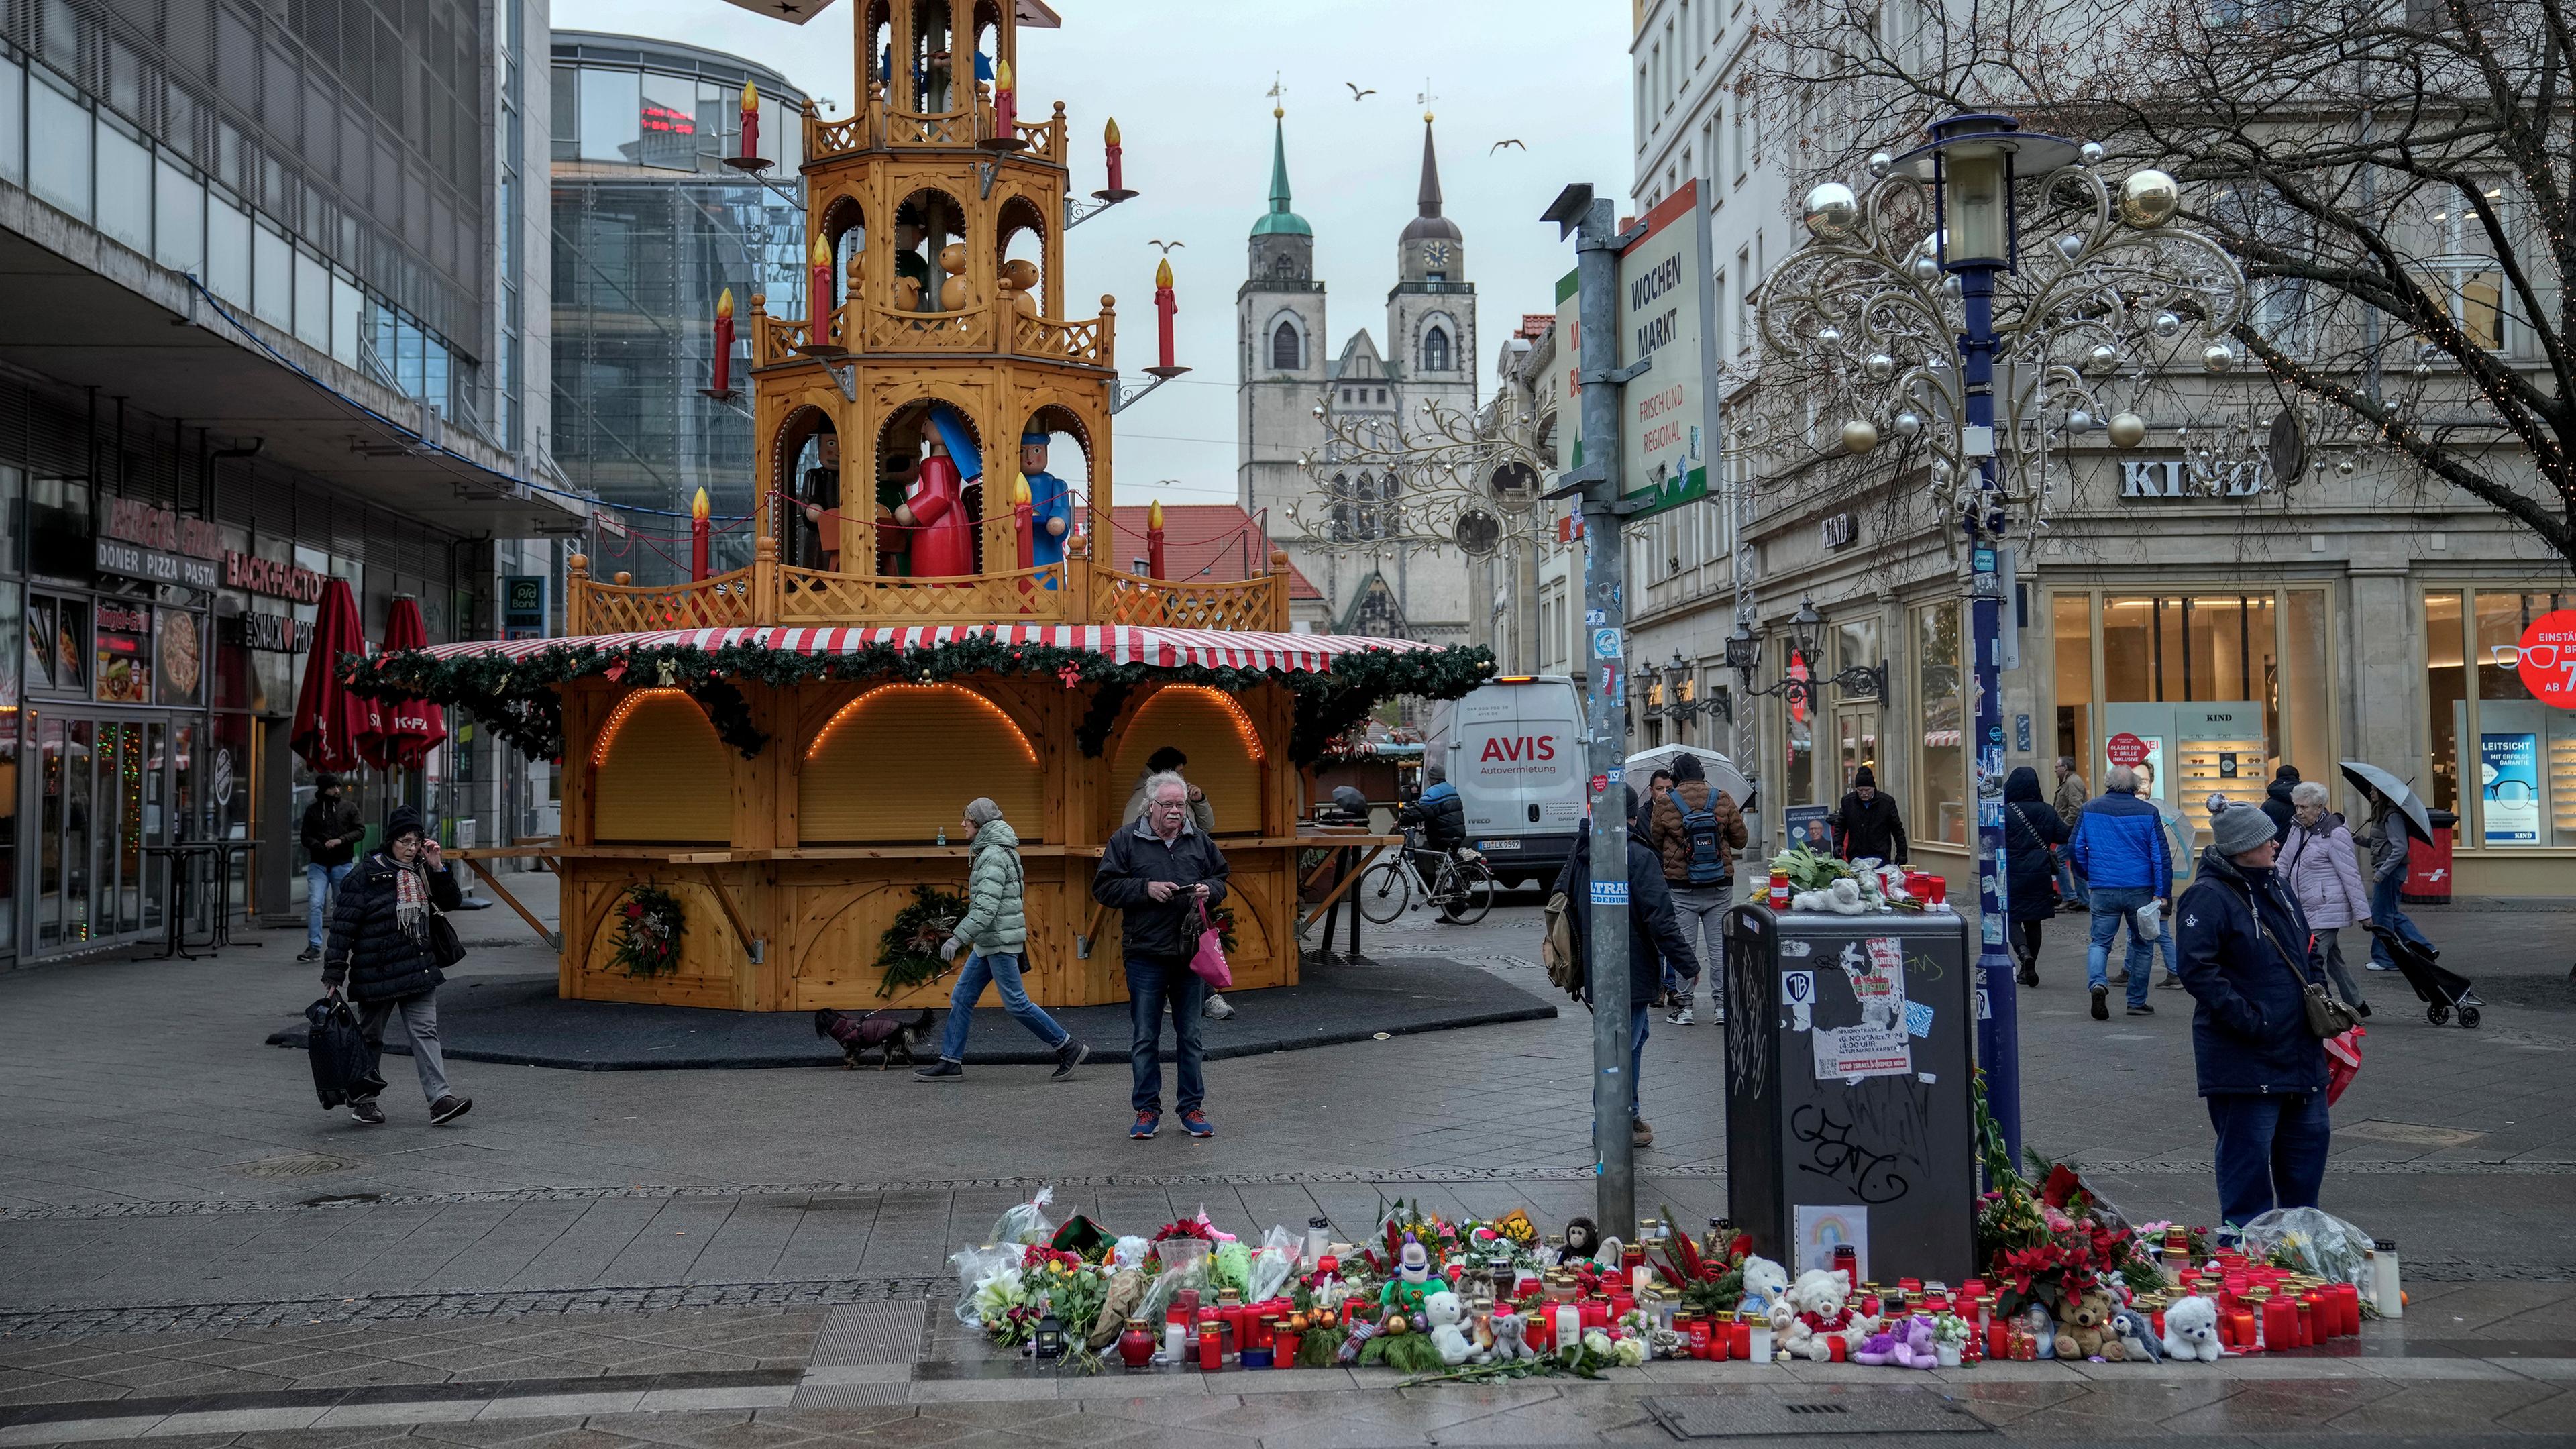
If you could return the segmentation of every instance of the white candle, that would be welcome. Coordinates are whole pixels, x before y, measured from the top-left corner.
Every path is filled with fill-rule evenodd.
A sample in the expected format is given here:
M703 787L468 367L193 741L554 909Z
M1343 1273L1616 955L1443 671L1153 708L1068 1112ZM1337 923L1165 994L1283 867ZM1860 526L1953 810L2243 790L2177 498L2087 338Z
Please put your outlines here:
M1769 1363L1773 1357L1772 1331L1767 1323L1756 1323L1750 1330L1750 1360L1756 1363Z

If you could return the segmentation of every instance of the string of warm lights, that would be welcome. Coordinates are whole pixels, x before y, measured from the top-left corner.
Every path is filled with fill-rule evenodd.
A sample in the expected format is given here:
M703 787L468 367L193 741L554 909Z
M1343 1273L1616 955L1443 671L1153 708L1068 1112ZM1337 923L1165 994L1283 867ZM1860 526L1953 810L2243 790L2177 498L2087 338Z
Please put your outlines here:
M969 701L1003 725L1030 765L1038 764L1038 754L1033 744L1015 719L997 703L976 691L951 683L888 682L871 687L845 705L818 731L806 750L805 759L810 761L818 757L831 738L869 702L896 693L949 695Z

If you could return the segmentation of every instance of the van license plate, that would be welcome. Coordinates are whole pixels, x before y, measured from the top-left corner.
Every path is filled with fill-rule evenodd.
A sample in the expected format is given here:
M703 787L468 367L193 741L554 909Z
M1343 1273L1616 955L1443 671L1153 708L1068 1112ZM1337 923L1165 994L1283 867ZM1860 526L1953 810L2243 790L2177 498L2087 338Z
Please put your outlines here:
M1509 851L1516 851L1523 848L1523 842L1517 839L1504 839L1500 840L1480 840L1477 847L1484 852Z

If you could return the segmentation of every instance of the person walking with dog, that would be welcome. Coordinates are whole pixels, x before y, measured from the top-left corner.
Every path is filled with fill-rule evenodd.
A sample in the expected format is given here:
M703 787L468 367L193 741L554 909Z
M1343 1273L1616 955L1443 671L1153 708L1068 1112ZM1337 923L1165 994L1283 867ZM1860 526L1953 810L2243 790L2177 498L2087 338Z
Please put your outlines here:
M336 995L344 990L359 1012L361 1031L371 1046L381 1047L386 1026L399 1015L433 1125L444 1125L470 1111L473 1099L453 1093L445 1074L436 1012L436 989L446 979L432 944L435 913L459 908L461 896L434 841L426 840L421 813L407 805L391 812L382 849L358 862L339 889L324 965L323 986ZM350 1112L361 1124L382 1125L387 1119L376 1098L353 1099Z
M2222 1222L2239 1227L2268 1210L2317 1206L2330 1146L2327 1059L2308 993L2324 976L2301 948L2309 930L2295 897L2274 867L2279 851L2270 818L2258 808L2234 805L2213 818L2214 842L2201 856L2197 878L2177 903L2183 987L2197 1000L2192 1035L2198 1087L2216 1134L2215 1171Z
M1131 1006L1132 1139L1149 1139L1157 1133L1162 1112L1161 1021L1167 1006L1172 1017L1177 1050L1177 1108L1183 1127L1194 1138L1212 1137L1215 1131L1205 1113L1201 1021L1208 984L1191 966L1199 938L1226 894L1229 865L1214 839L1193 821L1189 785L1177 774L1165 772L1146 780L1147 808L1134 825L1117 830L1106 843L1093 887L1095 900L1122 913L1122 953Z
M1708 783L1704 764L1697 755L1682 753L1673 760L1670 790L1650 793L1646 842L1657 855L1683 938L1694 947L1696 961L1708 963L1714 1023L1726 1022L1722 919L1732 900L1734 852L1746 847L1750 835L1732 796ZM1667 962L1667 973L1676 981L1667 1025L1691 1026L1699 972L1682 973L1679 962Z
M998 988L1005 1011L1055 1053L1056 1065L1050 1080L1067 1080L1090 1052L1026 994L1023 978L1027 932L1024 910L1024 868L1016 834L992 799L980 796L966 805L961 820L969 836L968 909L939 951L942 961L954 961L961 949L967 956L953 989L938 1061L913 1069L921 1080L952 1080L963 1076L962 1061L976 1004L988 985Z
M2106 776L2104 794L2086 804L2073 826L2066 853L2088 883L2091 920L2087 970L2093 1020L2108 1020L2108 952L2124 921L2130 934L2127 952L2127 1015L2153 1015L2146 1000L2164 907L2172 900L2174 869L2171 844L2157 804L2139 794L2140 778L2132 767L2114 765Z
M2345 966L2340 946L2340 929L2351 924L2371 925L2370 900L2360 878L2354 837L2342 818L2329 810L2330 796L2324 785L2316 782L2295 782L2289 791L2293 810L2292 823L2278 856L2278 868L2299 903L2312 934L2309 955L2362 1017L2370 1016L2370 1008Z

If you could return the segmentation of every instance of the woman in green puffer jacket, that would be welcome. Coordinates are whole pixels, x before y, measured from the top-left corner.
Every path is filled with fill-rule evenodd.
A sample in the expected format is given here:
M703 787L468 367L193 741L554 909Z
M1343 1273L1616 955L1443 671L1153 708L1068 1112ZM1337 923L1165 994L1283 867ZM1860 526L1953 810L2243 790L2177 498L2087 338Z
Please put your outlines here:
M1057 1064L1051 1079L1063 1081L1088 1057L1088 1050L1026 996L1022 978L1027 931L1024 910L1024 872L1016 835L993 800L980 797L967 805L962 821L971 839L969 850L968 909L941 950L942 960L954 960L960 949L969 953L952 995L938 1062L915 1068L915 1076L927 1080L959 1078L974 1006L989 983L997 987L1005 1010L1053 1051Z

